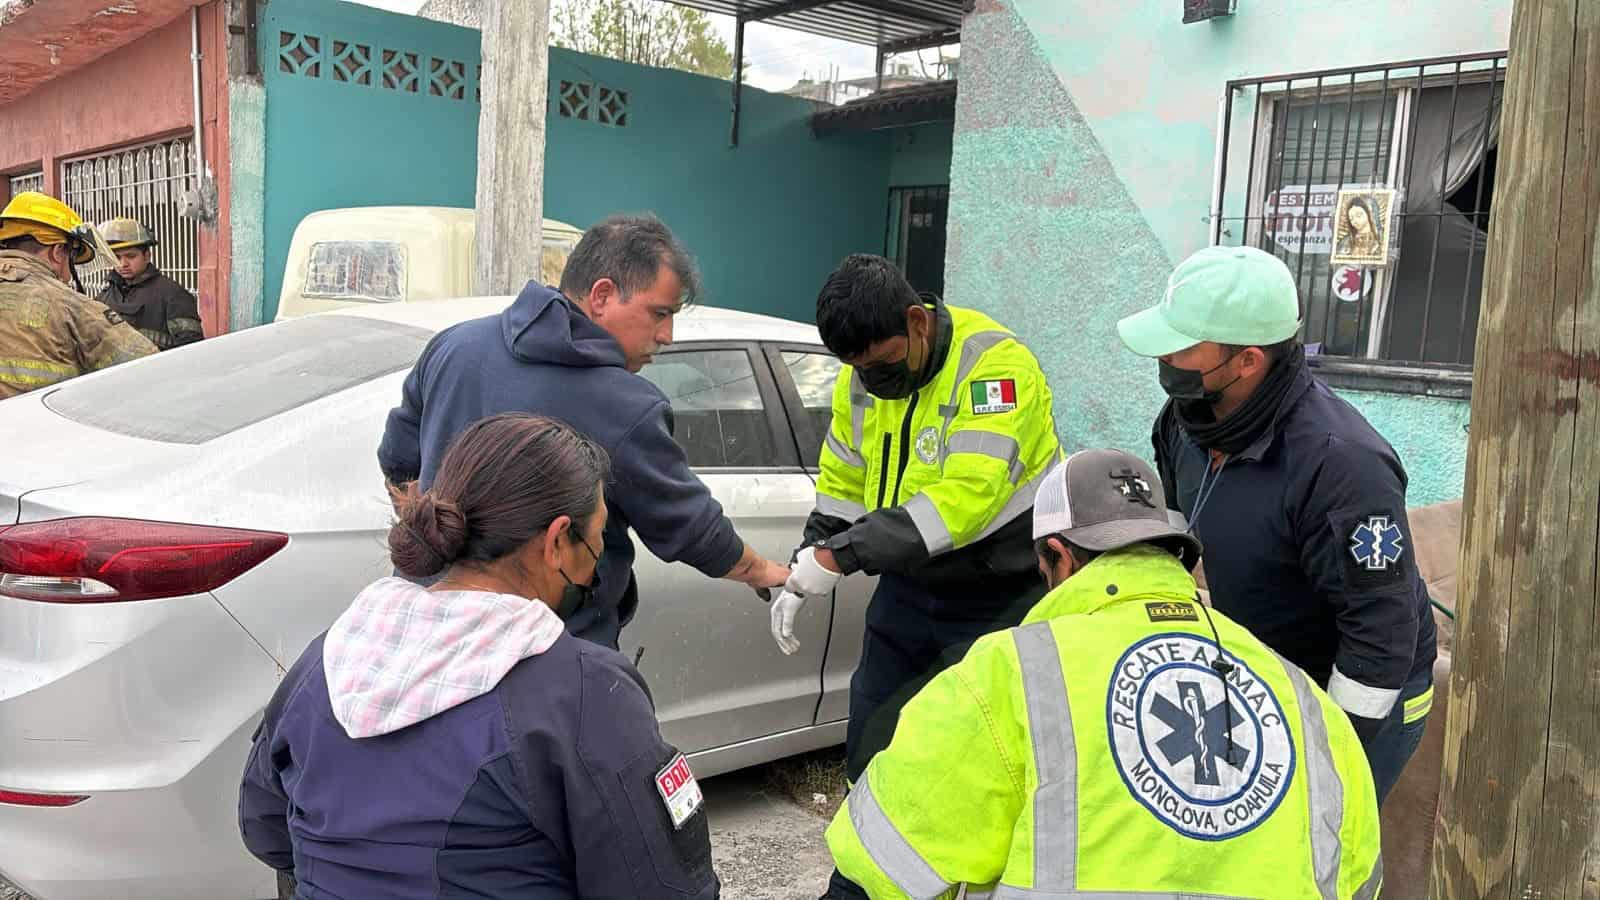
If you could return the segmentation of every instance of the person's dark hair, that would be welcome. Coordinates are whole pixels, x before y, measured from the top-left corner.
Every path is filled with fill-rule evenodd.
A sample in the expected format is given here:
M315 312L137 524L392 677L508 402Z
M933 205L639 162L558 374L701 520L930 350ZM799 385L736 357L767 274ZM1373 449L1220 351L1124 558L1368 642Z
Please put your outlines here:
M0 242L0 250L16 250L39 255L46 247L36 239L27 235L23 235Z
M1043 559L1047 568L1053 568L1060 562L1060 557L1048 543L1051 538L1060 540L1073 560L1075 569L1081 569L1103 555L1102 551L1089 550L1072 543L1061 534L1046 536L1035 541L1034 547L1036 555ZM1176 538L1157 538L1142 542L1165 550L1187 564L1194 565L1186 558L1190 550L1183 540Z
M1259 346L1267 360L1269 369L1288 356L1299 343L1299 337L1294 337L1277 343L1266 345L1249 345L1219 344L1227 357L1231 357L1251 346Z
M598 505L603 482L609 477L609 460L604 450L566 424L555 419L524 414L503 414L476 421L451 443L430 490L418 493L414 485L400 506L398 519L387 537L391 558L399 572L415 578L428 577L462 561L489 563L511 554L545 531L559 517L568 516L581 534Z
M596 282L607 277L618 285L625 300L637 291L648 289L656 280L662 266L668 267L680 280L684 304L694 303L701 291L700 273L690 252L656 216L648 214L614 215L588 229L567 259L558 289L569 298L578 299L586 298Z
M1037 539L1034 546L1036 555L1044 560L1046 566L1053 569L1060 562L1060 555L1047 543L1053 538L1061 541L1074 563L1075 568L1081 569L1100 556L1102 552L1089 550L1072 543L1060 534L1056 534Z
M866 254L852 254L826 279L817 299L816 321L823 343L836 357L849 358L866 352L872 344L908 333L906 310L923 302L895 264L884 257Z

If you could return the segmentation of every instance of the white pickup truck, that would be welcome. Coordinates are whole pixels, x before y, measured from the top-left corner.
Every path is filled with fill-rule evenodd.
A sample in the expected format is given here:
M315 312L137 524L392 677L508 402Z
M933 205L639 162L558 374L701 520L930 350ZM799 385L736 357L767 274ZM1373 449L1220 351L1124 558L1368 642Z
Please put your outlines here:
M350 306L472 297L472 275L475 246L475 221L473 209L417 206L339 207L306 215L295 230L287 257L276 319L281 320ZM566 261L582 235L582 230L566 223L544 219L541 279L550 285L558 282Z

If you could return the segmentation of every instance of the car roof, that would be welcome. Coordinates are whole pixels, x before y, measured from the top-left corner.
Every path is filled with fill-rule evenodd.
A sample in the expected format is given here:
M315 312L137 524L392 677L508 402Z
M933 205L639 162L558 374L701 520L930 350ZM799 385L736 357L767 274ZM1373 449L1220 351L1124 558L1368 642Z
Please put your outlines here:
M812 325L775 317L711 306L692 305L678 315L674 323L674 343L710 341L743 340L821 345L818 330ZM464 321L499 314L515 299L509 296L488 296L426 301L406 302L346 308L319 314L333 316L353 316L410 325L436 332Z

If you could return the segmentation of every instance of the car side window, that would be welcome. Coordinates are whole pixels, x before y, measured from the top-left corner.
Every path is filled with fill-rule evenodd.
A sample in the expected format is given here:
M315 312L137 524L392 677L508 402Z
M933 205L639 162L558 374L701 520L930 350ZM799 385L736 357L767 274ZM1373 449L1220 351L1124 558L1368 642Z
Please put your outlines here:
M836 381L842 366L838 359L828 354L784 350L782 357L819 441L829 432L832 416L832 397ZM819 467L820 442L813 446L801 446L803 464L810 469Z
M659 355L639 373L662 390L670 400L674 414L674 436L687 455L690 466L710 468L769 467L781 465L749 352L741 349L668 351Z

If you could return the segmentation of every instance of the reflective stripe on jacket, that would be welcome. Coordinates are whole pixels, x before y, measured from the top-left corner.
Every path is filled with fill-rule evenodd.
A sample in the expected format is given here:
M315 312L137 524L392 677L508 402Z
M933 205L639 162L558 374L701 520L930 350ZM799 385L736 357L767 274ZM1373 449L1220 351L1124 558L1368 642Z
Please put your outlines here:
M1270 898L1274 900L1368 900L1377 896L1382 874L1376 792L1360 744L1345 714L1301 672L1219 613L1210 613L1229 663L1229 705L1223 705L1222 676L1210 666L1219 654L1207 618L1194 601L1195 582L1166 551L1141 546L1103 556L1045 597L1020 628L985 636L960 663L938 676L904 708L891 746L874 758L826 834L839 870L876 898L949 896L963 882L973 898Z
M909 398L891 401L868 394L849 366L841 371L834 391L832 421L822 449L815 518L830 519L835 527L822 529L845 571L915 573L925 562L976 546L1005 530L1012 551L1005 562L964 566L979 575L1007 574L1033 566L1027 527L1006 529L1027 522L1039 480L1062 457L1052 411L1052 395L1035 357L1012 333L979 312L948 306L940 308L939 325L951 331L939 374ZM819 528L811 527L807 537L815 539Z

